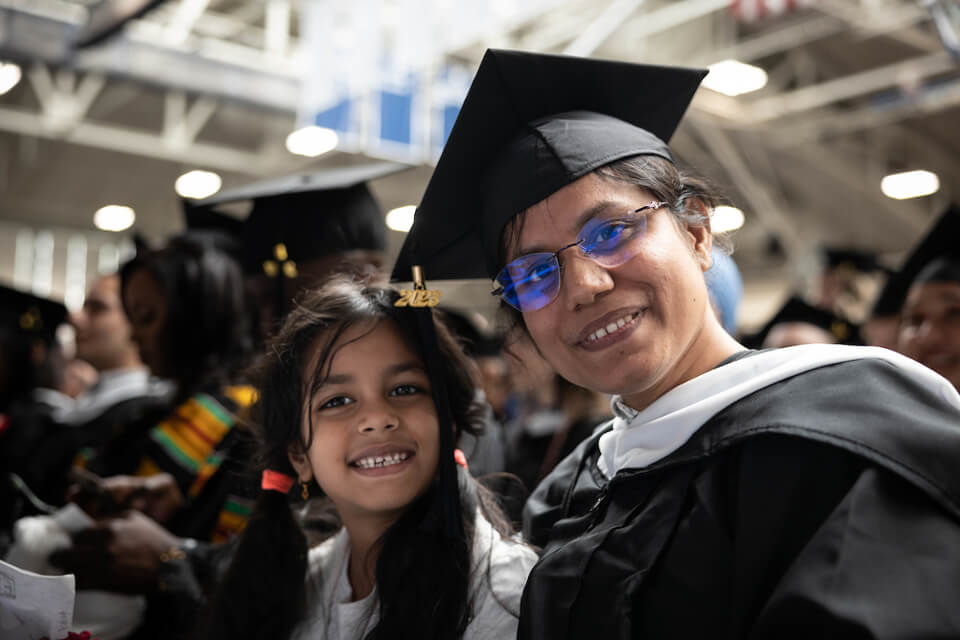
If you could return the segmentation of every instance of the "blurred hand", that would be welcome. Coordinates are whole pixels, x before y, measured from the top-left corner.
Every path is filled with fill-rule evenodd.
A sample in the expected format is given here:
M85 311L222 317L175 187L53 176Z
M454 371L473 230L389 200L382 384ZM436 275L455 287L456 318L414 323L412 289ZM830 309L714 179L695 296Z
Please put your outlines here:
M182 506L184 499L173 477L165 473L143 477L122 475L100 478L84 470L83 477L75 477L83 482L71 486L66 499L76 502L94 517L104 516L117 511L133 510L140 511L159 523L166 523L177 510Z
M137 511L129 511L117 516L103 519L91 528L75 534L73 538L74 546L51 554L49 559L51 563L76 576L78 589L97 589L130 594L150 594L157 589L161 569L169 551L180 543L179 539L149 517Z
M146 477L124 476L115 476L104 478L101 485L102 490L110 496L119 509L130 509L142 512L159 523L166 523L175 512L183 505L184 498L171 474L163 473Z

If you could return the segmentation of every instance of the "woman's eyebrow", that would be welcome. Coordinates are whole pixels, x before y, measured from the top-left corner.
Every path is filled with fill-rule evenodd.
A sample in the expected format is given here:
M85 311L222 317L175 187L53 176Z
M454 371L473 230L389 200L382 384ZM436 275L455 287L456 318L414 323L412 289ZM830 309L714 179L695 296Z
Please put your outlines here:
M571 231L573 235L577 234L588 221L595 217L612 209L629 208L629 205L608 201L604 201L597 203L580 213L571 225ZM555 251L543 245L534 245L523 247L516 252L517 257L535 253L552 253Z

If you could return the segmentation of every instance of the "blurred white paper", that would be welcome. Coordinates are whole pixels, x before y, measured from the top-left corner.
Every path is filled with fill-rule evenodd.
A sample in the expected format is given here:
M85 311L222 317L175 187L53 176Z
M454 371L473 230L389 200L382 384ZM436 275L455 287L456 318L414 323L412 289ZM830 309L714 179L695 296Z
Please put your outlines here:
M0 636L6 640L38 640L43 637L55 640L65 638L72 627L75 595L75 580L73 575L45 576L21 569L0 560Z

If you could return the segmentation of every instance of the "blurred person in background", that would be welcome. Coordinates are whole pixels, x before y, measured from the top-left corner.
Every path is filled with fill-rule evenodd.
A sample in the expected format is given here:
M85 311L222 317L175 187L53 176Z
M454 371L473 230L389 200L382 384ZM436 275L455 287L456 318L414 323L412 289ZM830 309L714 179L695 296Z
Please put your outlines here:
M838 247L826 247L821 250L822 266L817 282L817 290L813 300L814 306L828 311L846 321L860 322L868 311L871 284L875 286L877 280L884 277L890 271L877 261L876 255L870 252L852 248Z
M764 349L785 347L806 344L840 344L863 345L858 328L853 324L828 311L810 304L796 296L791 296L764 325L760 330L753 334L742 337L742 343L751 348Z
M939 219L932 230L908 259L907 264L918 272L910 278L902 308L897 343L898 350L932 369L949 380L954 387L960 389L960 251L955 244L960 234L960 208L951 207Z
M718 247L713 247L712 252L712 264L704 275L712 307L722 327L731 335L737 334L739 308L743 297L743 282L739 269L733 257Z
M69 314L68 320L75 330L76 362L89 363L96 375L95 383L78 395L71 410L64 415L63 422L66 428L59 430L28 455L24 479L40 498L54 504L61 504L65 498L70 466L81 449L98 447L121 433L127 425L160 418L169 408L172 385L152 376L140 360L136 343L132 339L131 328L121 302L119 274L110 274L97 278L88 291L81 309Z
M173 386L152 375L140 358L138 347L132 336L132 330L121 299L121 279L118 273L98 277L88 291L81 309L70 314L68 320L75 330L76 358L91 364L97 372L97 382L77 397L76 406L68 421L73 424L85 424L97 419L108 410L114 410L127 401L144 397L166 399ZM118 415L114 420L123 423L133 420Z
M244 527L255 487L247 481L251 444L241 418L256 397L253 388L246 384L242 373L252 353L253 339L240 264L207 238L189 233L175 237L159 250L142 249L120 272L122 298L140 358L154 375L172 381L176 387L168 409L159 420L147 419L131 423L80 461L71 498L97 519L95 526L73 535L73 545L50 556L51 564L77 576L78 588L147 595L147 607L134 638L166 637L183 631L191 624L215 566L214 550Z
M258 316L255 321L259 342L263 342L280 323L298 295L305 289L320 285L333 273L341 272L373 274L381 270L385 264L386 236L385 214L370 190L369 182L406 169L403 165L382 162L292 175L266 180L223 192L201 201L184 201L186 217L191 227L203 226L223 228L239 240L243 267ZM225 218L224 212L231 206L248 201L253 203L249 213L243 220Z
M73 406L72 399L58 389L63 379L64 353L57 339L57 329L66 318L67 310L63 304L6 286L0 286L0 554L9 544L12 523L20 516L36 512L37 505L32 505L10 473L24 474L27 457L44 439L57 430L60 422Z

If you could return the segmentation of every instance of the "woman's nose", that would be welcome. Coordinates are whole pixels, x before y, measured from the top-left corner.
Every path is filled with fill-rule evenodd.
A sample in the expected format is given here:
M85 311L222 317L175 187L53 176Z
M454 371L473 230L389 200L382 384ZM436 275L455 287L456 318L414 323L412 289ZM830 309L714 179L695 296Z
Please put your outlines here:
M593 303L596 297L614 288L614 281L609 271L578 251L570 251L564 258L562 281L564 303L567 309L571 311Z

